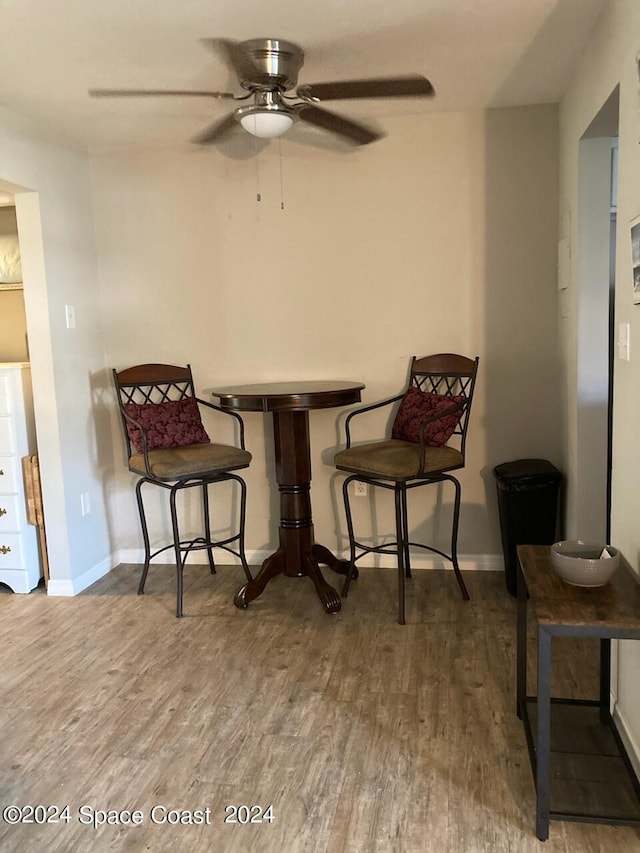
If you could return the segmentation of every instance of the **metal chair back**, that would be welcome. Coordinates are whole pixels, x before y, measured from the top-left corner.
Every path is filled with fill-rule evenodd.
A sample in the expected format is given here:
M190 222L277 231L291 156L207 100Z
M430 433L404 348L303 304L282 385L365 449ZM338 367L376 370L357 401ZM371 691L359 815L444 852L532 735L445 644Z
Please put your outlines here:
M464 460L467 429L477 374L479 358L472 359L458 354L442 353L419 358L413 357L410 365L409 386L415 387L422 391L447 396L458 396L464 398L466 405L453 434L459 436L461 453Z

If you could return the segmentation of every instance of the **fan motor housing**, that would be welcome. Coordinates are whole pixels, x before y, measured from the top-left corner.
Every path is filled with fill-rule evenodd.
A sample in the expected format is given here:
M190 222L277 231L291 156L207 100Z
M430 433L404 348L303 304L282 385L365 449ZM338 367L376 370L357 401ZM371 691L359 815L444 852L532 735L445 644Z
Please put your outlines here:
M270 39L263 38L247 40L236 45L237 66L240 73L240 82L243 88L250 90L258 88L271 89L275 88L286 91L296 86L299 72L304 62L304 54L301 48L290 42L280 39Z

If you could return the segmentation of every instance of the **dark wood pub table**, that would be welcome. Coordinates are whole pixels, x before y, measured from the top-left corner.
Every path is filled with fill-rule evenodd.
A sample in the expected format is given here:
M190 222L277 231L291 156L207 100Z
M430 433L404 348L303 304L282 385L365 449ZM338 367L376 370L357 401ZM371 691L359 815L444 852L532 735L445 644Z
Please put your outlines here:
M517 634L517 714L523 721L536 789L536 836L543 841L548 838L550 819L640 826L640 786L610 712L610 656L612 639L640 639L640 584L627 566L621 566L608 584L601 587L578 587L563 582L552 568L549 546L524 545L518 547L519 565L517 579L518 607ZM551 697L552 638L563 636L599 638L600 642L600 674L599 697L589 700ZM527 610L535 619L537 640L537 696L527 696Z
M339 574L346 574L349 563L335 557L330 550L314 541L310 490L311 472L309 410L344 406L359 402L364 384L357 382L333 381L297 381L244 385L210 390L211 395L219 399L221 408L240 412L271 412L273 416L276 473L280 496L279 548L265 560L256 577L241 588L234 598L236 606L243 609L263 592L270 580L280 574L290 577L310 577L325 611L330 614L341 610L341 600L337 592L323 577L319 564L324 564Z

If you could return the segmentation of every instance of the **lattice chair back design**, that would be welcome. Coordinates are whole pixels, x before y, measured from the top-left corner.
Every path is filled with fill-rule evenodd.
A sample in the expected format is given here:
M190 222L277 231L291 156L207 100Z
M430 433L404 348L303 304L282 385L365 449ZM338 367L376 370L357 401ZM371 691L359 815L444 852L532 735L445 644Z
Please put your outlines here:
M145 558L138 594L143 594L150 563L155 556L171 548L175 551L177 583L177 617L183 614L183 568L191 551L206 550L211 573L216 573L213 548L220 548L239 558L247 579L252 580L244 549L246 507L246 483L235 471L249 467L252 456L244 447L244 425L241 417L233 412L227 412L195 395L193 379L190 364L185 367L165 364L142 364L118 371L112 370L127 450L129 470L140 476L136 484L136 496L144 544ZM219 540L212 540L208 488L211 484L235 481L240 487L239 531L235 534ZM152 553L141 488L146 484L152 484L168 491L173 541ZM201 489L204 534L191 539L181 540L175 499L182 489ZM203 426L199 406L205 406L237 421L238 446L212 442Z
M397 554L398 587L398 622L405 624L404 576L411 577L410 548L417 547L436 553L452 563L463 598L468 601L469 597L458 563L457 543L461 498L461 485L450 472L464 467L467 431L479 360L456 354L442 353L419 358L412 357L408 386L404 393L355 410L346 418L346 448L335 454L334 463L337 469L349 473L342 486L350 547L350 567L346 577L342 595L346 597L353 578L357 577L356 561L368 553ZM447 554L428 544L410 541L407 502L407 491L418 487L446 481L451 482L455 489L451 544L451 553ZM349 498L349 485L354 481L390 490L395 494L396 542L368 546L356 540ZM400 402L388 439L355 445L352 440L353 420L362 414Z

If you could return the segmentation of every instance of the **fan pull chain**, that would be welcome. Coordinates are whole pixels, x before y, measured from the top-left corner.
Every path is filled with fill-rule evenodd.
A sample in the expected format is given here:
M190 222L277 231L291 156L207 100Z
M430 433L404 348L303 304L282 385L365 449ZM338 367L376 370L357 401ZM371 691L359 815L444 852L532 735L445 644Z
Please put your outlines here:
M281 138L278 139L279 155L280 179L281 201L281 209L284 210L284 202L283 179L283 168L282 159Z
M254 136L254 158L256 165L256 184L257 188L256 201L259 202L261 201L260 183L259 156L259 151L257 141L257 137Z

